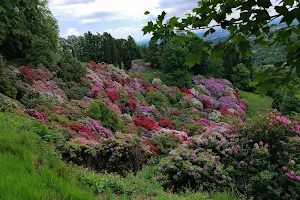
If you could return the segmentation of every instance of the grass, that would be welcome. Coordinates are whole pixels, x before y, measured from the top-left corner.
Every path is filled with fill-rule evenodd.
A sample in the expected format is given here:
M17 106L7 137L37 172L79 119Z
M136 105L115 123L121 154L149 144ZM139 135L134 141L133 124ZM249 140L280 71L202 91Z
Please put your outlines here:
M257 112L264 113L268 112L268 111L272 110L272 108L273 98L268 96L263 96L258 94L247 92L241 91L240 96L248 102L248 106L247 117L250 118L251 118L257 115Z
M69 200L92 199L96 199L94 195L90 192L78 187L67 166L61 161L59 159L55 151L38 137L35 132L38 131L41 125L28 119L11 115L6 113L0 113L0 187L0 200L16 200L20 199L24 200L63 199Z

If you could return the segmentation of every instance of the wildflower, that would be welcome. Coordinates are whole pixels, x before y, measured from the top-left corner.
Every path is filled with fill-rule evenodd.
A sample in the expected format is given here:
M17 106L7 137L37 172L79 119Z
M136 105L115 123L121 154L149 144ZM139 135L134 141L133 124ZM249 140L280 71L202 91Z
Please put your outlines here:
M288 173L285 175L290 179L294 179L294 176L292 174Z
M240 164L243 165L246 163L242 160L241 162L240 160Z
M292 160L289 162L293 165L295 165L297 163L293 160Z
M297 150L297 147L292 147L292 150L295 151Z
M268 153L268 149L264 149L263 151L264 153Z
M226 176L224 175L220 176L223 178L221 179L226 179Z
M261 140L259 143L260 147L261 146L264 144Z
M285 172L288 168L286 166L283 166L282 168Z
M296 176L296 180L299 181L300 181L300 176Z
M249 142L252 143L253 141L253 139L250 139Z
M257 149L259 149L259 145L256 143L255 142L254 147Z
M161 176L157 176L156 179L156 181L159 181L161 178Z
M295 174L294 171L292 171L288 174L294 175Z
M241 147L238 145L237 145L235 149L238 151L239 151Z

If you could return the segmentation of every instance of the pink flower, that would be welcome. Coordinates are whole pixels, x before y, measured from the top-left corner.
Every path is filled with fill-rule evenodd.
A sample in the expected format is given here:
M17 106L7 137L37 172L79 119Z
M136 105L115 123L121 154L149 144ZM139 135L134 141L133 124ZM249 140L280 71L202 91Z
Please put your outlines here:
M242 160L241 162L240 160L240 164L243 165L246 163Z
M273 127L274 126L271 122L269 125L269 127Z
M289 174L294 175L295 174L294 171L290 171L292 172L289 172Z
M295 165L297 163L293 160L292 160L289 162L293 165Z
M296 176L296 180L299 181L300 181L300 176Z
M253 141L253 139L250 139L249 142L252 143Z
M264 149L263 151L264 153L268 153L268 149Z
M265 146L266 148L269 147L268 143L266 143Z
M237 152L238 151L239 151L241 147L238 145L236 147Z
M297 147L292 147L292 150L295 151L297 150Z
M260 147L261 146L264 144L261 140L259 143Z
M285 172L288 168L286 166L283 166L282 168Z
M226 176L224 175L220 176L223 178L221 179L226 179Z
M255 142L254 147L257 149L259 149L259 145L256 143Z

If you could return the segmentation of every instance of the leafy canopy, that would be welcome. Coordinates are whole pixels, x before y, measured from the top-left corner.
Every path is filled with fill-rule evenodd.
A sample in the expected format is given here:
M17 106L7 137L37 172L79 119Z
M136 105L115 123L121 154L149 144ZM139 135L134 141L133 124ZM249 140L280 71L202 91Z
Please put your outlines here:
M256 1L242 0L203 0L198 2L198 6L184 17L180 19L174 16L167 20L165 11L157 17L156 21L150 21L143 29L144 34L152 33L152 42L157 42L158 39L167 40L174 38L183 44L186 40L182 33L192 36L195 30L204 30L203 39L210 34L215 32L218 27L227 30L230 34L226 41L221 46L213 47L211 43L206 42L197 44L186 60L186 64L191 67L203 60L207 60L209 56L213 56L218 57L223 55L229 50L226 44L231 43L238 48L241 57L248 57L252 55L251 46L251 39L255 45L268 46L275 44L285 46L284 50L287 54L286 59L282 62L275 63L276 70L271 73L267 72L263 72L255 77L252 84L257 86L257 92L264 93L274 89L278 86L285 87L292 87L289 83L289 77L294 70L300 75L300 27L299 23L294 23L300 20L300 15L299 0L283 0L279 1L263 0ZM285 26L277 25L278 19L281 23L285 23ZM149 15L148 11L144 14Z

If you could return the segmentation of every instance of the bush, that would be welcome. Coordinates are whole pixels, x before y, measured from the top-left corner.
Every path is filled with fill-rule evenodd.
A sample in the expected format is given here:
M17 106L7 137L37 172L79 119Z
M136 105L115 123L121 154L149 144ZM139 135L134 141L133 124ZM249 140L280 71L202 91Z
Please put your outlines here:
M235 87L239 88L241 90L249 91L249 82L251 81L250 72L248 68L243 64L239 64L233 68L233 74L231 75L231 79Z
M101 121L101 125L109 129L113 132L119 131L123 131L124 130L124 126L121 122L120 119L116 113L111 109L103 102L100 100L96 100L92 102L91 102L88 107L88 113L87 111L88 116L92 118L92 119L99 120Z
M4 70L6 64L2 56L0 54L0 93L1 93L14 99L16 99L17 93L18 92L16 88L14 87L15 83L13 78L8 75Z
M241 138L240 142L242 147L236 156L235 163L235 170L232 174L234 178L237 189L247 195L248 197L253 196L259 199L300 199L300 190L299 186L300 182L300 147L300 137L299 139L300 127L298 121L292 121L275 111L267 114L258 116L247 123L245 127L240 130L241 134Z
M163 94L159 92L148 92L145 99L150 105L154 105L158 108L164 108L169 107L169 102L167 97Z
M172 71L168 72L165 73L161 76L164 83L169 86L175 86L181 88L185 87L190 88L192 87L192 84L191 75L187 69L186 71L183 67L182 69L173 69Z
M300 99L295 96L296 94L296 93L288 89L283 89L285 90L277 90L273 95L274 100L272 106L277 109L285 115L287 115L295 113L300 113Z
M124 134L120 132L116 132L115 137L106 138L102 138L98 141L91 143L89 140L87 144L80 139L71 141L68 144L70 152L71 157L70 158L71 161L77 164L89 167L97 171L106 172L115 172L120 174L124 176L128 174L128 172L136 172L142 168L150 154L150 153L147 147L141 143L140 139L136 135L128 134Z
M75 81L75 82L81 79L85 74L85 70L82 66L80 62L76 57L72 57L72 55L68 52L64 52L58 64L60 68L59 75L64 81Z

